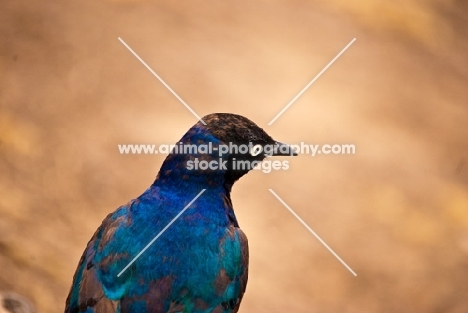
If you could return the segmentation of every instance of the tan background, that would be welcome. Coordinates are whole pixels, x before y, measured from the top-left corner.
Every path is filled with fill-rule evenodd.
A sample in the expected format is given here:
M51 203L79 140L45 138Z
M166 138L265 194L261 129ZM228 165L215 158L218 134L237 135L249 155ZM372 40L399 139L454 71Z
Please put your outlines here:
M87 242L106 214L144 191L154 179L164 156L119 155L117 143L175 143L196 120L131 54L116 38L121 37L201 116L214 112L234 112L251 118L276 139L286 142L331 143L354 143L358 150L356 156L300 156L290 160L290 170L267 174L252 172L236 184L232 197L240 225L248 235L251 248L251 270L248 288L240 312L468 312L468 58L467 1L370 1L242 1L199 0L185 1L1 1L0 17L0 290L12 290L30 298L41 312L61 312L78 259ZM359 275L354 278L266 189L273 188ZM285 114L269 127L268 122L355 36L357 41Z

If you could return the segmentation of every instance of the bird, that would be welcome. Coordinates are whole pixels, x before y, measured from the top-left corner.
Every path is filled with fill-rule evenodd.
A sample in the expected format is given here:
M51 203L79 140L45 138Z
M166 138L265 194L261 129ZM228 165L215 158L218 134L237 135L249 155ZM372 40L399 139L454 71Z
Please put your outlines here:
M276 141L252 121L240 115L229 113L214 113L205 116L189 129L174 147L197 147L188 151L171 151L163 162L155 180L145 192L108 215L89 241L79 261L65 305L65 313L107 313L112 312L131 313L135 312L150 313L234 313L238 311L247 285L249 261L248 241L238 222L234 212L230 194L234 183L267 157L279 155L298 155L289 145ZM160 231L165 230L134 262L130 263ZM201 195L181 214L182 210L202 191ZM248 151L232 148L251 144ZM204 145L213 148L208 151L201 149ZM270 153L265 153L267 147L274 147ZM247 166L236 166L240 160ZM178 214L180 215L172 224L168 225ZM213 166L202 169L202 164ZM196 159L200 168L194 168Z

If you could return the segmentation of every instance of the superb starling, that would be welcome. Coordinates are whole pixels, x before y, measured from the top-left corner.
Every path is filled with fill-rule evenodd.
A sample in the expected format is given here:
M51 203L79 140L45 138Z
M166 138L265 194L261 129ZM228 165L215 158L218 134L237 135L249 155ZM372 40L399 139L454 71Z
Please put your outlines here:
M173 312L237 312L247 285L249 252L247 238L240 228L233 210L230 194L233 184L266 157L273 155L296 155L289 146L275 141L262 129L245 117L233 114L219 113L207 115L187 131L164 161L154 182L142 195L122 206L106 217L89 242L79 262L66 303L65 313L147 312L158 313ZM182 210L198 195L197 199L181 214ZM148 245L160 232L159 237L152 244Z

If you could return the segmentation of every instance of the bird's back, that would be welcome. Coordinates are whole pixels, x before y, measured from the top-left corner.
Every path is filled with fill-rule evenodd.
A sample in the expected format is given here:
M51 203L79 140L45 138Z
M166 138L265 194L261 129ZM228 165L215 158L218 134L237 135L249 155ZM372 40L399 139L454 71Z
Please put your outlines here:
M141 196L109 215L94 234L80 260L67 301L65 313L84 312L151 312L155 313L172 312L237 312L241 300L246 288L248 265L248 253L247 238L228 214L232 210L229 199L221 199L217 193L210 196L209 192L193 204L124 272L118 277L120 272L184 207L197 194L184 196L165 193L158 188L152 187Z

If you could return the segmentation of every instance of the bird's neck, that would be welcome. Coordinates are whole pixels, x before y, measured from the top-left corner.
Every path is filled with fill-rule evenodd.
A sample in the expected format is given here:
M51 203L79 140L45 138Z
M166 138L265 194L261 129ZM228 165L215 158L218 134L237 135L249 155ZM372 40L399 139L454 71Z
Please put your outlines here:
M210 192L223 193L228 196L229 195L235 180L230 174L228 170L217 169L213 170L207 169L194 168L195 164L187 162L194 162L194 157L190 155L185 155L171 154L165 160L153 184L162 189L169 189L174 192L188 193L189 191L198 192L204 189ZM203 161L220 163L224 162L225 159L209 155L203 155Z
M218 146L223 143L203 127L194 127L189 130L175 146L171 154L167 156L162 165L154 184L163 189L170 188L175 192L179 191L184 192L206 189L207 191L212 190L216 192L223 190L228 197L235 181L248 172L234 171L230 169L231 158L228 154L219 153ZM197 148L189 152L185 150L188 147ZM209 150L201 150L202 145Z
M158 190L159 195L170 195L170 198L178 202L182 199L194 198L198 194L204 190L200 196L196 201L199 208L202 212L203 216L208 217L215 224L226 226L231 225L238 227L238 223L233 209L230 194L233 183L228 179L223 171L214 171L208 172L187 170L175 156L176 160L168 156L150 190Z

